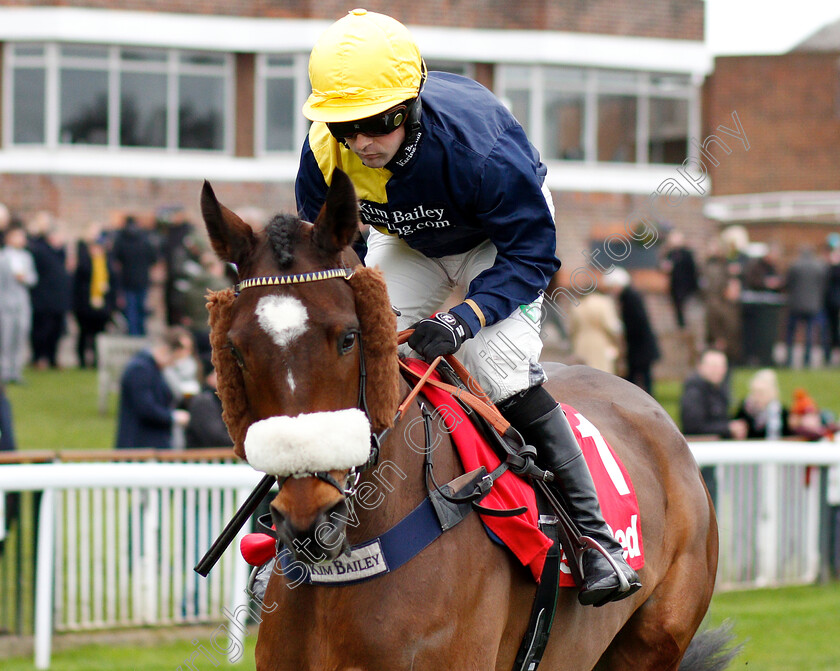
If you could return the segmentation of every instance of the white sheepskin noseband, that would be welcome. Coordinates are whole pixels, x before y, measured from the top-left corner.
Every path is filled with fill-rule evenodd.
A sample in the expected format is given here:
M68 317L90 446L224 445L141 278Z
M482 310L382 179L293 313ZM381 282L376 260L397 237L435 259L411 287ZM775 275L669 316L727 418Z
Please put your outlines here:
M371 431L368 417L359 409L346 409L337 411L306 413L294 417L286 416L276 416L255 422L248 429L244 442L247 460L252 467L271 475L284 476L333 470L344 470L364 464L369 457L371 446Z

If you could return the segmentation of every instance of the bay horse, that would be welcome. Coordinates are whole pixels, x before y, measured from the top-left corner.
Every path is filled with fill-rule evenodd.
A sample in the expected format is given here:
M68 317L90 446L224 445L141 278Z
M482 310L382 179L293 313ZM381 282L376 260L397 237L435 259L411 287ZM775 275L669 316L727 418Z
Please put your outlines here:
M294 561L312 565L383 533L413 510L425 497L424 455L409 444L408 428L416 426L422 413L416 401L394 427L395 409L410 390L397 368L396 322L379 270L361 266L350 245L358 227L358 203L350 179L336 169L324 207L313 224L292 215L277 215L264 230L255 230L220 203L206 181L201 196L202 213L215 253L238 269L239 285L209 296L213 356L226 421L238 455L260 470L277 474L281 488L271 504L276 533ZM256 666L261 671L506 671L512 669L533 602L535 583L528 570L488 537L477 514L471 514L395 571L348 586L293 584L282 571L274 571L266 590L256 650ZM541 663L541 669L667 671L718 666L681 665L681 661L719 653L721 642L707 643L707 652L696 635L712 598L718 557L717 525L712 502L684 438L661 406L634 384L586 367L546 364L549 391L595 424L626 466L638 496L645 551L641 590L627 599L598 608L579 606L575 589L561 589L553 629ZM434 424L435 474L445 482L464 472L446 431ZM379 457L377 469L359 470L371 454ZM370 435L386 433L380 445L371 448Z

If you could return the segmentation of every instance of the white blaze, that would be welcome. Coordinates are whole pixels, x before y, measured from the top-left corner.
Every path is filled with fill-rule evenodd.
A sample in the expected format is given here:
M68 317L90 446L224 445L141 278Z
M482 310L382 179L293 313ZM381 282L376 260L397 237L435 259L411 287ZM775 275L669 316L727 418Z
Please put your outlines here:
M305 306L294 297L271 295L262 297L259 301L256 310L259 324L264 331L269 334L278 346L285 347L307 330L307 312Z

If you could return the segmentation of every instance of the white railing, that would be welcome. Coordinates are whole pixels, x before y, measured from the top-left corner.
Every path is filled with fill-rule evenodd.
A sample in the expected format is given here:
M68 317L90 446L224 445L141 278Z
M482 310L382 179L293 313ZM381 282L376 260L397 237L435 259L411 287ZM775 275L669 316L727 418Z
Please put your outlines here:
M239 537L206 579L194 574L193 567L260 479L260 474L243 464L167 463L134 462L130 463L60 463L0 465L0 492L43 491L38 514L35 601L35 668L49 668L52 632L134 625L221 621L224 609L233 614L246 603L247 565L238 553Z
M43 491L39 513L35 617L35 668L48 668L52 631L116 626L221 620L223 607L233 612L246 603L245 586L248 568L238 553L238 539L206 580L198 577L191 569L261 476L245 464L168 463L133 462L129 463L57 463L0 465L0 492ZM820 529L825 505L825 467L840 465L840 446L832 443L748 442L699 442L690 445L699 465L715 466L721 545L719 586L727 587L815 581L823 560Z
M840 444L829 442L810 443L783 441L723 441L691 443L690 446L700 466L714 466L716 509L719 527L720 549L717 582L719 588L758 587L815 582L826 570L829 532L826 511L828 503L840 504L837 492L832 493L829 502L828 481L829 468L836 472L840 467Z

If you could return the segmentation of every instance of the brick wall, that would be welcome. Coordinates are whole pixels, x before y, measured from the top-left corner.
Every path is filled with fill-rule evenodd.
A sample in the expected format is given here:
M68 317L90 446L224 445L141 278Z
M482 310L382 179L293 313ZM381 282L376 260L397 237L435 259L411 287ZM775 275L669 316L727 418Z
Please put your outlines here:
M737 112L751 145L747 153L740 146L724 159L717 168L710 168L714 195L803 190L840 190L840 172L837 168L837 157L840 153L840 67L836 53L795 53L778 56L728 57L716 59L714 72L707 80L704 90L704 138L714 132L718 124L727 122L733 110Z
M254 155L255 132L255 103L254 99L255 83L255 65L256 59L254 54L237 53L235 63L236 70L235 83L236 87L235 104L235 155L241 157L250 157Z
M118 214L130 213L147 222L153 220L156 208L176 204L186 207L190 219L203 231L199 211L200 182L188 180L156 180L69 176L20 175L0 175L0 191L11 210L27 221L38 210L48 210L65 222L70 237L80 236L90 221L108 223ZM624 221L635 211L645 211L647 197L605 193L554 193L554 199L557 212L558 254L563 263L562 283L569 287L569 277L576 269L588 267L586 257L582 252L590 249L590 241L607 233L624 231ZM704 324L695 320L690 336L678 333L672 309L667 294L666 277L655 269L632 272L634 285L644 293L647 307L664 356L654 369L658 378L682 378L692 366ZM257 208L267 215L295 210L292 184L273 184L218 182L213 185L218 198L233 210L244 215L246 208ZM667 224L685 233L688 243L696 250L699 263L705 251L705 242L716 235L717 226L701 215L702 201L698 198L689 198L668 212ZM561 342L547 342L547 356L564 358ZM598 258L607 267L611 263L604 254ZM664 240L664 231L659 221L657 231Z
M697 0L520 0L514 4L506 0L430 0L426 2L369 0L360 4L370 10L386 13L408 24L496 29L540 29L603 34L699 40L703 38L703 1ZM351 7L345 0L242 0L238 2L227 0L120 0L119 4L111 0L75 0L71 2L45 2L41 0L0 0L0 6L35 6L68 5L93 8L266 17L338 19Z
M579 193L554 193L558 234L557 253L563 264L560 273L560 283L574 291L569 279L576 270L587 267L587 256L582 252L590 250L591 241L610 234L626 232L625 223L634 212L649 212L648 196L606 193ZM685 332L679 332L667 290L667 277L657 269L631 270L632 284L644 294L646 306L654 330L659 340L662 357L653 370L657 378L681 379L689 372L702 345L705 324L701 310L694 309L689 316L689 329ZM683 199L679 206L667 209L656 222L656 233L663 242L668 227L680 230L685 236L687 245L694 250L697 263L701 266L709 248L709 242L717 237L718 225L702 216L703 200L697 196ZM612 262L604 253L596 258L608 269ZM565 299L563 308L574 309ZM651 193L659 185L651 184Z
M40 210L48 210L64 222L70 236L80 235L90 221L109 222L115 213L132 213L143 219L151 218L159 207L180 205L185 208L194 222L200 222L199 199L202 182L197 180L158 180L75 176L13 175L0 175L0 193L6 206L25 221ZM216 182L213 186L218 198L225 204L236 211L245 207L262 209L268 216L281 211L296 211L292 184Z

